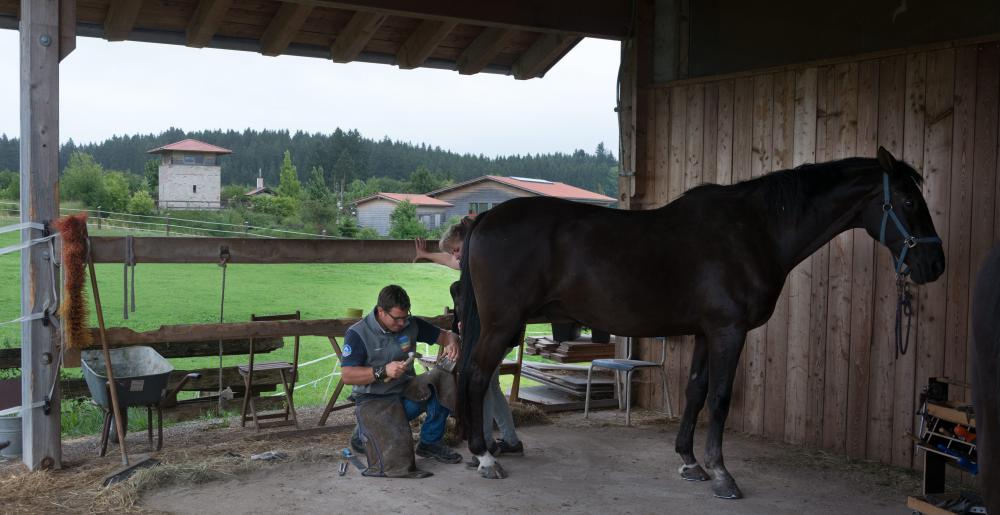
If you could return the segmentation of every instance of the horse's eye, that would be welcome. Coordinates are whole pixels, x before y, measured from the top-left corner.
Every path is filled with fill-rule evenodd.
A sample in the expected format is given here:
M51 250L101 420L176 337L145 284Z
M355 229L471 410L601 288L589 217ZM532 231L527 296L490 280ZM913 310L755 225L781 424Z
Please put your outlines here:
M914 207L915 204L913 200L907 199L903 201L905 202L904 203L905 207L910 208Z

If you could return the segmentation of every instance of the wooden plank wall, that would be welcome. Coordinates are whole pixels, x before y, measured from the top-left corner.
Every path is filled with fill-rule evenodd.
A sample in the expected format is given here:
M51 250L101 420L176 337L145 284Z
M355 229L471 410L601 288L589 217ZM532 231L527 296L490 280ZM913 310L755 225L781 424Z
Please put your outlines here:
M1000 105L1000 43L991 42L721 79L683 82L646 89L650 103L646 141L652 177L646 177L643 207L663 206L702 181L729 184L800 164L859 155L872 157L880 144L915 167L924 177L923 191L945 248L948 272L937 281L916 289L914 326L909 353L897 358L893 345L895 298L894 276L888 251L859 229L840 235L797 267L789 276L771 321L748 335L739 367L728 428L907 467L915 465L912 445L903 435L915 429L918 397L927 377L946 374L962 381L968 376L967 353L970 285L987 250L1000 238L1000 186L998 162L998 120ZM668 391L676 413L682 413L694 337L668 337ZM659 410L665 401L656 375L642 376L635 396L639 404ZM659 359L659 342L645 338L638 343L638 354L646 359Z

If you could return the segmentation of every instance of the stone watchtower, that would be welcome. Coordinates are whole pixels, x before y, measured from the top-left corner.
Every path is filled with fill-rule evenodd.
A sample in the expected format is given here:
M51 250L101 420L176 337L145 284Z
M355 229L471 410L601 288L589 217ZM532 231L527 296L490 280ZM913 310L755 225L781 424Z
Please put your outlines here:
M159 166L158 207L162 209L218 209L222 206L220 200L221 188L221 171L219 160L222 155L233 153L230 150L192 139L187 139L151 150L149 154L158 154L161 160Z

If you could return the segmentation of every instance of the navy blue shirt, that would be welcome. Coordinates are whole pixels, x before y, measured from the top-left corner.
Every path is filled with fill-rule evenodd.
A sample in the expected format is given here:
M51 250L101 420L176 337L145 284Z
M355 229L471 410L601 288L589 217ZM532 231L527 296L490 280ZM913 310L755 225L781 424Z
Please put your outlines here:
M367 366L367 351L361 336L357 331L350 329L345 334L343 350L343 358L341 361L341 366ZM416 324L418 329L417 341L432 344L437 342L441 331L439 328L420 318L412 317L410 323Z

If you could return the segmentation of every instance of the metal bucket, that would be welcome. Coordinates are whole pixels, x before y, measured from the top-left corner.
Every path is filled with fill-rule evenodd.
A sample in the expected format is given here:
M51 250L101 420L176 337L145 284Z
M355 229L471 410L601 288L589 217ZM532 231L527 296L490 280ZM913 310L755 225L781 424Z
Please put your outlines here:
M21 456L22 452L22 421L20 415L2 415L0 418L0 442L9 441L10 445L4 449L0 451L0 456L7 458L16 458ZM20 406L11 409L18 410L14 413L20 413Z

